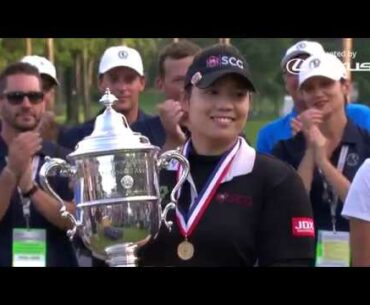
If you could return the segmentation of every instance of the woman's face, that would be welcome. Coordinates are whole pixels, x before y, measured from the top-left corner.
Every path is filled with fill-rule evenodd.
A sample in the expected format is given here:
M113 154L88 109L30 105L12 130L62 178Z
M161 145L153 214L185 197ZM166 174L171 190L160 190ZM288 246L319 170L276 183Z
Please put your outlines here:
M320 76L316 76L311 78L304 82L301 88L302 96L308 108L315 108L322 111L324 119L340 111L344 111L345 101L345 97L349 91L349 85L348 81L335 81L331 79L324 77Z
M243 130L246 122L250 103L250 93L243 80L240 76L230 74L219 79L206 89L200 89L194 86L190 95L184 99L184 109L188 116L188 127L191 132L193 141L198 141L215 142L228 144L234 141Z

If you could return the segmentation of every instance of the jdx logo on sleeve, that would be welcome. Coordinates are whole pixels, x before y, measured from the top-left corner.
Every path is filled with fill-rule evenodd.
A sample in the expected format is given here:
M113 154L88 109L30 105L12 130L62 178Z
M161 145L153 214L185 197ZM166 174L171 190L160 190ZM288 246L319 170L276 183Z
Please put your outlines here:
M312 218L298 217L293 217L292 220L292 230L293 236L297 236L314 237L315 233L313 220Z

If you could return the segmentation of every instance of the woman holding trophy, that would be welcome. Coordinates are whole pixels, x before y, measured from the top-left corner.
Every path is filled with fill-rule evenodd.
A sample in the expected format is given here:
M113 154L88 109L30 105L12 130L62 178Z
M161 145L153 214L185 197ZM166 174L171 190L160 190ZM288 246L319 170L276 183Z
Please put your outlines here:
M157 237L139 250L140 266L282 266L286 265L307 266L312 264L314 257L314 230L311 205L302 182L294 169L272 157L258 154L240 135L244 128L249 110L252 93L255 91L246 61L236 48L226 45L217 45L204 50L196 56L186 75L183 107L191 136L182 148L182 152L190 162L190 174L187 180L177 194L178 204L176 210L169 214L174 224L171 233L162 226ZM182 172L182 167L175 162L169 165L166 171L162 171L160 184L172 189Z

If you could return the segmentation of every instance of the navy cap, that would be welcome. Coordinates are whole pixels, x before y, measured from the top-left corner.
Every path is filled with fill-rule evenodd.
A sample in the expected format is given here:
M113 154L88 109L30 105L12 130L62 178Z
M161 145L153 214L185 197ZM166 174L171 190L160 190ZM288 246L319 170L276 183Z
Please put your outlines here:
M206 49L197 55L188 70L185 79L185 87L191 84L201 89L208 88L218 79L228 74L236 74L242 76L247 83L248 88L252 91L256 91L255 87L251 79L249 67L245 59L235 47L228 45L217 45Z

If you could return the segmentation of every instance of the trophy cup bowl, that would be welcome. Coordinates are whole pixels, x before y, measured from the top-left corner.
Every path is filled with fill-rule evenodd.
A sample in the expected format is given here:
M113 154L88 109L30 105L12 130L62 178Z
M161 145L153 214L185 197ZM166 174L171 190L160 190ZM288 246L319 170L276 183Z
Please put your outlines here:
M136 250L157 236L162 221L170 230L172 223L166 220L167 212L176 207L175 194L185 181L189 172L189 163L180 152L173 150L159 155L159 148L150 144L148 139L140 134L132 132L128 125L124 116L115 112L111 106L116 99L108 90L101 100L106 107L105 112L97 117L93 133L78 143L76 150L67 156L69 163L64 160L55 158L47 158L40 171L40 180L42 187L60 202L62 216L69 217L74 227L67 232L71 239L77 232L88 249L90 249L95 257L104 260L111 266L137 266ZM184 170L182 175L171 193L171 200L162 211L159 187L159 171L175 160L180 163ZM72 178L76 208L76 215L72 215L66 211L63 201L50 186L47 178L53 175L60 175Z

